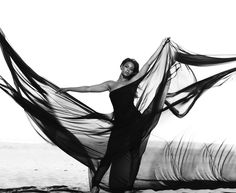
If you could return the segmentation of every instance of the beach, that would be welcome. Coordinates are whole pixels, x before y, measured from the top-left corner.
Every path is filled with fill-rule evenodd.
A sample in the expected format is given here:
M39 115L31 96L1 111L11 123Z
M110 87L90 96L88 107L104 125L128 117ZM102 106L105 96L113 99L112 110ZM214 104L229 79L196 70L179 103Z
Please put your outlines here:
M59 186L61 185L71 187L78 187L79 190L84 191L88 191L88 171L86 167L77 161L73 158L69 156L57 147L49 144L43 143L11 143L1 142L0 145L0 189L15 188L30 186L42 187L55 186L55 185Z
M85 192L89 191L88 180L88 171L86 167L74 159L69 156L57 147L46 143L18 143L0 142L0 192L56 192L60 193L67 192ZM196 190L186 189L152 191L154 190L137 191L139 192L152 193L156 192L161 193L226 193L231 193L236 192L236 189L221 188L211 190L209 189Z

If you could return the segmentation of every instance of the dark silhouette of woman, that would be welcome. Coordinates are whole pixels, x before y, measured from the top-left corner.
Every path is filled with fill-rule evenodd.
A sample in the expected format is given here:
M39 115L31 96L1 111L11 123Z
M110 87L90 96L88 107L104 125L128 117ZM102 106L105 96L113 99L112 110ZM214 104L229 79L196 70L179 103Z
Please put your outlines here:
M0 76L0 88L7 94L14 99L15 102L23 108L33 125L35 130L48 142L56 145L69 155L85 165L89 168L92 175L92 192L98 192L100 187L109 191L116 192L123 192L127 190L140 189L154 189L158 180L154 175L150 175L139 173L140 162L142 164L142 156L145 151L150 134L157 124L163 111L168 110L178 117L184 117L190 110L196 101L205 91L214 86L220 85L235 73L236 68L232 68L198 81L190 67L193 66L209 66L220 64L226 62L235 61L236 57L219 58L190 53L184 50L168 38L164 39L159 47L146 63L139 72L138 64L135 60L127 58L120 65L121 73L117 81L107 81L98 85L67 88L60 88L51 82L39 75L27 65L10 45L0 30L0 44L4 58L14 80L14 85L9 84L4 78ZM97 92L110 91L110 97L114 110L113 114L104 114L97 112L69 94L65 91L88 92Z
M110 91L110 97L114 110L113 117L114 115L114 128L112 129L107 148L107 150L104 157L103 157L99 166L92 181L92 192L98 192L99 188L99 184L103 176L109 167L112 161L118 157L116 156L123 157L128 151L131 156L138 156L138 152L141 137L141 133L138 129L138 123L142 121L141 114L138 110L133 103L135 96L137 87L127 87L126 85L130 84L136 81L145 74L155 58L158 52L157 50L153 55L143 67L139 72L139 65L136 60L127 58L120 64L121 73L117 81L110 80L97 85L89 86L75 87L61 88L58 92L72 91L79 92L99 92ZM124 167L122 172L125 176L125 171L129 173L130 177L127 179L127 183L121 187L119 183L117 188L115 181L110 181L110 185L113 190L117 191L132 190L134 181L137 174L140 160L140 158L136 157L138 158L133 158L131 162L132 166L131 168L123 166Z

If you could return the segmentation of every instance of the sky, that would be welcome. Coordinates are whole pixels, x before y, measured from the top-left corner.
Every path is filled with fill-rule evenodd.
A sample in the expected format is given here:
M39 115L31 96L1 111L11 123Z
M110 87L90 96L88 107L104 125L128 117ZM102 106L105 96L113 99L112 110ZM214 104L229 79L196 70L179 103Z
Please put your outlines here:
M190 51L202 54L236 54L236 16L234 0L221 1L205 0L192 1L186 0L173 1L145 0L121 0L117 1L105 0L33 0L0 0L0 25L10 43L27 64L39 74L61 87L68 87L97 84L107 80L117 80L120 72L119 66L122 60L127 57L135 58L142 66L159 46L163 38L169 37L180 46ZM202 97L189 115L185 118L180 120L171 115L163 116L160 123L153 133L157 138L170 139L181 136L187 132L186 136L194 137L199 141L212 141L226 138L234 142L234 115L236 104L232 102L236 96L236 80L233 79L222 87L209 92ZM23 110L8 96L0 91L0 141L23 142L44 142L32 128ZM111 112L112 108L107 93L92 94L70 93L77 98L100 112ZM10 82L12 81L9 71L2 57L0 57L0 74ZM205 69L201 69L200 75L207 73ZM235 86L235 90L231 89Z

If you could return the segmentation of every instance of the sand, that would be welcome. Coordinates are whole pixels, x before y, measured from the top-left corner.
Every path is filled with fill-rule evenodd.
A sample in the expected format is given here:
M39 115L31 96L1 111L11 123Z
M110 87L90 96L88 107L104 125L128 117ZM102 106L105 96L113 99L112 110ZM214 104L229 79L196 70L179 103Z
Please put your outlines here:
M86 167L74 159L69 156L58 148L45 143L39 144L7 143L0 143L0 188L15 188L25 186L31 186L42 187L56 185L62 185L75 187L79 187L83 191L88 191L88 180L87 176L88 172Z
M88 182L88 171L86 167L74 159L69 156L58 148L45 143L34 144L30 143L6 143L0 142L0 188L0 192L25 192L36 192L36 190L40 190L48 192L59 192L57 193L81 191L85 192L89 191ZM162 193L221 193L225 192L230 193L236 192L236 189L220 189L210 190L209 189L199 190L184 189L174 190L157 191L155 192ZM156 191L148 190L140 191L137 192L149 193L153 193ZM5 189L5 191L1 190L1 189Z

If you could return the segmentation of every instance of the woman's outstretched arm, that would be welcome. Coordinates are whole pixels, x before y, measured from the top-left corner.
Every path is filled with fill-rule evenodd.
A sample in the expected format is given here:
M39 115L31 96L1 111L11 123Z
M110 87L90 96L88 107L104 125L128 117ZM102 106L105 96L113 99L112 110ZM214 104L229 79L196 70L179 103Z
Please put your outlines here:
M141 77L146 73L150 66L156 58L160 52L160 51L162 48L162 46L165 42L170 40L169 36L168 38L166 38L163 40L161 44L158 48L148 60L143 66L139 72L138 74L133 77L135 80Z
M60 93L69 91L80 92L102 92L106 91L111 90L111 88L113 81L108 81L104 82L100 84L89 86L72 87L69 87L61 88L56 92Z

